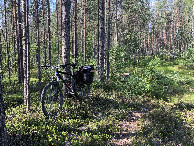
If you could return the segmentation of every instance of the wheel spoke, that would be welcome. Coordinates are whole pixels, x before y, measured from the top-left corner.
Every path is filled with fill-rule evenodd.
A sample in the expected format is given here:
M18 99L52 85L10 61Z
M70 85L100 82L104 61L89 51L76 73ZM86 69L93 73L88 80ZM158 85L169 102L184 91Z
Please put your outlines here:
M41 96L41 100L43 113L47 116L52 116L56 115L59 110L60 110L62 106L63 96L62 98L62 93L58 85L58 83L54 82L50 82L52 83L47 84L43 90L43 92Z

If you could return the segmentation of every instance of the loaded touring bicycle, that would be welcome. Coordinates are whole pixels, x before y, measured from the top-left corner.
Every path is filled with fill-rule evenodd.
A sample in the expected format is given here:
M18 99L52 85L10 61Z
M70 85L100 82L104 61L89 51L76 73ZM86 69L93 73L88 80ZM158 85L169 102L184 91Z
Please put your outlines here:
M89 94L90 90L90 86L93 81L94 75L94 66L90 66L88 65L84 66L80 66L78 70L74 72L76 65L77 64L62 64L64 65L52 66L44 65L40 67L50 68L50 67L55 70L55 76L52 77L52 81L47 84L43 89L41 96L41 104L42 110L45 116L54 116L62 109L63 101L63 97L64 99L62 92L62 85L64 85L65 85L66 89L66 94L71 95L79 99L87 98ZM70 73L60 71L60 68L64 69L66 68L70 68ZM69 76L69 80L64 80L63 75ZM61 86L60 81L63 81Z

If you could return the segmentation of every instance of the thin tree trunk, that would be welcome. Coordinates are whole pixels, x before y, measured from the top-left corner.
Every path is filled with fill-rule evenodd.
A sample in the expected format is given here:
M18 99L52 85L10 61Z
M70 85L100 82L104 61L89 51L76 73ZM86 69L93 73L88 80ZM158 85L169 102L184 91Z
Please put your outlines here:
M74 61L76 64L77 60L78 51L77 48L77 0L74 0Z
M175 28L176 30L176 49L179 49L179 39L178 41L179 33L179 24L180 26L179 17L179 11L177 7L176 14L176 21L177 19ZM177 52L178 52L178 51L177 50Z
M61 26L60 32L60 36L62 36L62 0L60 0L60 28Z
M71 53L74 60L74 28L73 30L74 17L73 19L70 15L70 22L71 20L70 25L70 37L71 41L70 39L71 44L70 42L71 46L70 49L71 47L70 55ZM71 14L71 10L72 10L72 13L74 13L74 7L72 7L72 8L70 11Z
M152 30L152 35L151 44L152 42L151 46L152 48L151 49L152 53L151 51L151 56L156 55L154 53L154 49L155 45L153 44L155 44L154 37L154 30L155 32L154 28L154 24L153 23Z
M26 106L27 102L27 93L26 89L27 91L27 85L28 87L27 82L27 59L26 61L27 57L27 33L26 35L27 31L27 29L26 25L27 27L26 20L26 1L22 1L22 5L23 21L23 59L24 75L24 103Z
M96 42L95 42L95 37L93 37L93 59L95 59L96 56ZM95 30L94 30L94 34L95 34ZM94 28L95 29L95 28Z
M194 6L193 4L193 8L192 21L192 38L194 38ZM192 48L194 48L194 40L192 43Z
M105 38L105 20L104 22L105 16L105 4L104 0L101 0L99 5L100 7L100 23L99 38L99 80L100 82L104 82L104 54Z
M49 59L49 63L51 66L51 38L50 25L50 2L51 1L47 0L47 28L48 32L47 33L48 41L48 45Z
M83 27L84 31L84 63L86 63L86 0L84 0L84 29Z
M5 109L3 97L2 93L1 78L1 74L0 77L0 144L4 146L7 146L8 144L8 139L6 127L5 122Z
M37 38L37 42L36 46L37 44L37 49L38 63L38 74L39 86L41 82L41 77L40 62L40 41L39 26L39 13L38 8L39 10L39 4L38 0L36 0L35 6L36 8L36 32ZM40 85L39 88L40 90Z
M17 66L18 68L18 82L21 83L20 76L20 70L21 72L20 67L20 63L19 54L20 56L19 51L19 45L20 47L19 42L19 37L18 26L18 22L19 18L18 20L19 15L18 10L18 0L16 3L16 7L15 5L16 9L16 18L17 16L16 21L16 46L18 54Z
M99 5L99 0L97 0L97 71L98 69L97 73L99 76L99 59L100 61L99 56L99 8L100 10Z
M17 22L18 29L17 42L18 58L18 82L21 83L24 81L23 65L23 54L22 39L22 28L21 24L22 22L22 18L20 10L20 2L22 1L18 0L17 1L17 13L18 17Z
M108 4L107 11L108 9L107 16L107 22L108 20L107 25L107 53L106 68L106 78L108 81L109 77L109 63L110 65L109 59L109 55L110 41L110 0L107 0L107 6Z
M27 25L27 82L28 86L27 91L27 109L26 109L28 114L29 111L30 109L30 103L31 105L30 100L30 43L29 28L29 22L28 18L29 19L28 17L29 13L29 9L28 4L29 6L29 0L27 0L27 8L26 6L27 13L26 17L27 23L26 21Z
M117 43L118 41L118 32L117 19L117 6L118 0L116 0L115 3L115 26L114 30L115 28L114 33L114 42Z
M47 62L47 57L46 44L46 33L45 20L45 14L44 10L45 12L44 4L45 6L45 2L46 1L42 0L42 10L43 24L43 41L44 55L44 62L46 66Z
M166 24L167 26L166 22L167 23L164 19L165 22L164 23L163 36L164 44L163 49L166 50L167 48L167 42L166 31L166 26L167 28ZM164 18L166 18L167 12L167 8L164 14ZM168 7L168 0L167 0L167 4L166 4Z
M172 51L171 53L172 49L173 35L173 27L174 21L173 17L174 11L174 0L173 1L172 14L171 22L170 29L170 35L169 48L170 56L169 57L171 58L172 53L171 55Z
M57 43L58 57L58 65L59 63L59 22L58 9L58 0L56 0L56 17L57 31L56 33L57 37L56 35L57 39Z
M1 35L2 35L0 31L0 78L2 75L2 71L1 73L2 69L2 48Z
M29 86L29 79L30 81L29 74L30 72L29 67L30 63L29 62L29 36L28 19L28 0L24 1L22 1L23 20L23 58L24 74L24 103L27 107L26 112L28 113L30 109L30 96L29 91L30 93Z
M150 55L151 54L150 51L151 53L150 46L150 36L149 29L149 25L147 25L147 32L146 30L147 34L147 41L146 45L147 49L146 55ZM147 54L147 52L148 52L148 53Z
M8 33L7 26L8 28L7 23L7 11L6 6L7 0L4 0L4 13L5 23L4 21L5 27L5 42L7 53L7 62L8 74L9 82L11 85L10 75L11 77L10 66L10 51L8 45Z
M15 70L16 71L17 70L17 66L16 53L16 44L17 30L17 22L16 7L16 0L13 0L12 4L13 2L13 41L14 55L14 60L15 64L14 62Z
M63 64L67 64L70 63L70 17L71 1L69 0L62 0L62 29L62 60ZM67 90L65 86L64 87L64 95L67 96ZM67 75L65 75L65 80L69 81L69 76ZM70 71L68 67L67 66L65 70L68 74Z
M80 25L80 36L81 42L80 43L81 51L81 55L82 57L83 49L83 29L82 31L83 27L83 0L81 0L81 12Z

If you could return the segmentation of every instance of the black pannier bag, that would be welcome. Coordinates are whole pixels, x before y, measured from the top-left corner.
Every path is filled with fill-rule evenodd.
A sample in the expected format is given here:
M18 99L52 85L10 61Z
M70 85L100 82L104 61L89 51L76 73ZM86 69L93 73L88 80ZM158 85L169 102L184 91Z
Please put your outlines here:
M83 82L83 75L81 71L81 70L74 72L75 80L76 78L77 84L79 82Z
M85 65L87 66L83 66L82 71L83 75L83 79L84 83L88 84L88 85L92 83L93 82L94 74L94 67L93 66Z

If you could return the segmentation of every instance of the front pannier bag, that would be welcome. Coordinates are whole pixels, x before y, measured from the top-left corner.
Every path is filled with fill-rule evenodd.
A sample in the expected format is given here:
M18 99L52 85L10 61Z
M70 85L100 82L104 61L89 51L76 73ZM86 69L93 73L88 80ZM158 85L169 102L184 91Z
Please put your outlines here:
M92 66L87 65L82 68L83 78L84 82L89 85L90 84L93 82L94 72L94 67Z

